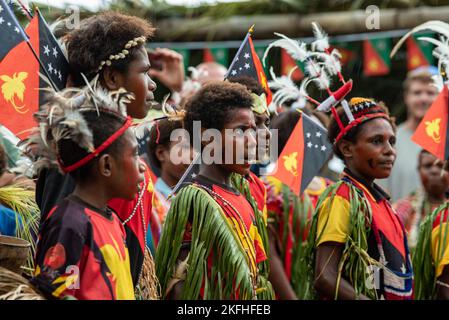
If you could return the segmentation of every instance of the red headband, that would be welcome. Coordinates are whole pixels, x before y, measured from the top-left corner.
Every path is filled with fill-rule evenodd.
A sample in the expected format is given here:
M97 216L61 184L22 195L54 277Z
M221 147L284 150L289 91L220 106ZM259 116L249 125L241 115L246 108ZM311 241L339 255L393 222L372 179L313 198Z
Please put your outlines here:
M125 121L122 127L119 129L106 140L97 148L91 153L86 156L73 164L68 166L64 166L60 158L58 156L58 162L62 170L66 173L71 172L88 163L97 156L108 147L124 133L132 124L132 119L129 115Z
M340 132L337 137L336 136L335 143L336 143L342 138L353 128L359 125L368 120L375 118L384 118L388 120L389 116L384 112L379 112L377 113L367 114L360 117L351 122L345 127Z

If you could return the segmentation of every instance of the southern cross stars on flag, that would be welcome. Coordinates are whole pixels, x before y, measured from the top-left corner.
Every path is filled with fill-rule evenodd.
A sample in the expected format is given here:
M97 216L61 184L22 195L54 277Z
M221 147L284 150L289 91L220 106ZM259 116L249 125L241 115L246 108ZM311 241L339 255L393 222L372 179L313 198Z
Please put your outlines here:
M0 49L1 58L0 65L0 104L3 108L0 117L0 123L5 126L21 138L26 138L29 128L34 126L33 114L45 101L46 92L38 89L49 86L43 79L39 77L39 72L50 78L56 89L64 89L69 71L68 63L47 24L38 11L28 25L25 32L21 28L10 9L3 0L0 0L0 34L1 38ZM5 47L11 47L9 51L5 51Z
M7 55L9 51L19 44L19 43L28 39L22 28L16 18L10 7L4 0L0 0L0 34L1 38L0 53L0 62Z
M291 188L294 193L298 195L302 194L312 180L319 172L321 168L330 156L332 151L332 146L328 140L327 130L317 123L303 112L300 119L291 134L284 148L279 156L277 163L277 171L272 175Z
M254 74L252 73L256 74L256 72L254 64L250 58L249 48L244 48L248 50L243 54L243 59L241 59L237 56L234 61L235 61L234 66L233 64L231 69L230 75L233 77L243 75Z
M43 65L46 69L47 74L55 85L58 90L65 88L69 70L69 65L57 41L48 26L46 22L38 10L36 15L39 20L39 57ZM44 86L44 83L40 84Z
M261 63L255 51L251 36L252 28L247 34L236 54L225 76L225 79L244 76L250 77L256 80L261 85L264 90L266 95L267 105L269 105L272 99L272 94L270 89Z

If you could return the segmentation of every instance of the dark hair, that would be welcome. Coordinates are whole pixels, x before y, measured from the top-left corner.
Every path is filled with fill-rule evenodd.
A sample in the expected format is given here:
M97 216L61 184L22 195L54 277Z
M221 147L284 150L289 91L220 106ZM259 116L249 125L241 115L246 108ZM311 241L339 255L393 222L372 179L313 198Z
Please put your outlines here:
M127 119L117 113L101 109L100 110L100 115L98 115L96 110L81 111L81 114L92 133L94 145L94 148L97 148L113 134L122 127L126 120ZM79 146L78 143L71 139L60 139L57 146L58 155L65 166L72 165L88 155L88 151ZM70 175L77 181L84 181L91 177L91 171L99 156L108 153L115 157L119 157L122 151L123 144L123 134L95 158L91 161L79 168L71 172Z
M0 142L0 175L4 175L3 174L8 168L8 160L6 152L6 149L1 141Z
M421 149L418 156L418 168L421 167L422 163L422 157L424 154L428 154L433 155L430 152L424 149Z
M300 118L302 114L298 110L294 109L290 109L281 113L280 113L271 120L270 127L272 129L278 129L278 148L279 154L281 153Z
M182 128L182 122L172 120L164 119L159 121L153 125L150 131L150 137L148 145L148 156L151 164L155 165L159 169L161 168L161 164L156 155L156 149L158 145L160 145L168 149L170 145L170 136L172 131Z
M344 160L344 158L340 151L338 147L338 142L336 145L335 140L340 132L340 128L334 116L331 119L328 128L328 136L329 140L333 145L334 152L340 159ZM377 118L373 118L366 121L356 126L347 132L345 136L342 139L355 143L359 134L367 122ZM349 121L347 116L342 107L341 106L337 108L338 115L344 127L348 126ZM385 104L381 102L376 102L377 106L381 108L383 112L385 112L389 116L389 112ZM389 117L388 122L392 125L393 130L396 131L396 129L394 117ZM371 114L380 112L378 108L373 108L368 111L364 114Z
M257 80L248 76L241 76L237 77L234 77L228 78L228 81L234 83L239 83L243 85L252 93L259 95L263 94L265 92L263 88Z
M221 82L212 82L204 86L193 96L189 100L185 107L186 111L183 124L185 129L187 130L191 138L189 143L193 144L194 139L200 137L193 137L198 133L193 131L193 121L201 121L201 127L206 128L213 128L218 130L222 130L226 124L232 119L233 111L239 109L251 109L253 101L249 91L242 85L237 83Z
M102 61L108 60L110 55L115 55L125 49L125 44L129 41L138 37L143 36L150 38L154 34L154 29L150 22L134 16L130 16L115 12L105 12L88 18L82 21L80 28L76 29L69 33L64 38L66 44L68 55L68 59L72 69L84 74L90 81L96 75L96 71ZM124 59L112 60L111 67L122 73L126 73L130 62L134 59L134 53L142 46L139 45L129 49L130 53ZM76 86L84 85L82 78L77 74L73 80Z

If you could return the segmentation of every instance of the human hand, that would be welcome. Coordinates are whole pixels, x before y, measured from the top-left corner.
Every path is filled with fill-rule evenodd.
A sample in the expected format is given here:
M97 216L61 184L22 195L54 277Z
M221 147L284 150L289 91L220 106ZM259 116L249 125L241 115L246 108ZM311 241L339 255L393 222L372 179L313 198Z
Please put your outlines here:
M185 75L183 58L182 55L172 50L165 48L158 48L153 51L148 52L149 57L152 68L150 68L150 76L157 79L172 91L177 92L181 91L183 84Z

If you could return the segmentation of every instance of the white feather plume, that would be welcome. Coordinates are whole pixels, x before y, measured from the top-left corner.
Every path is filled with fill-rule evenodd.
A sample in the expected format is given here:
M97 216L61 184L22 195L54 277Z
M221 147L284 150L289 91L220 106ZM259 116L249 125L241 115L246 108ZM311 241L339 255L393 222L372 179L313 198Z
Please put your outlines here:
M54 137L56 141L63 139L70 139L77 142L80 147L90 152L94 151L93 137L92 133L87 124L87 123L81 113L76 110L67 110L64 117L60 123L52 131ZM56 131L59 131L60 137L57 137Z
M439 40L433 38L425 37L419 37L418 40L428 42L434 45L435 47L432 53L438 60L438 69L441 71L439 72L443 71L447 74L448 74L449 68L449 39L443 37Z
M341 56L340 52L336 49L335 49L329 54L325 54L321 55L321 56L323 60L324 61L319 64L326 70L326 72L331 76L337 75L340 71L341 73L341 61L340 63Z
M284 49L291 55L293 59L300 61L304 61L308 56L308 54L305 43L294 40L282 34L278 33L273 33L282 38L273 42L269 44L262 58L264 66L266 65L265 63L269 50L274 47L280 47Z
M320 90L325 90L329 88L331 83L329 78L326 72L321 72L320 76L311 80L315 83Z
M299 99L304 98L303 93L295 84L291 78L291 75L294 70L290 72L289 76L285 76L277 77L274 72L271 66L270 73L272 80L268 82L271 89L275 90L275 93L273 95L273 100L278 106L283 105L287 101L293 100L296 101L301 100Z
M192 66L190 66L189 68L188 66L188 71L190 71L190 79L193 80L197 80L202 76L207 76L208 74L209 73L205 70L202 70Z
M321 67L313 60L307 60L305 64L305 71L309 78L316 78L320 76L321 71Z
M318 51L323 52L327 49L329 48L329 43L328 36L318 23L314 22L312 22L312 27L314 35L316 39L313 43L312 41L311 47L313 51Z

